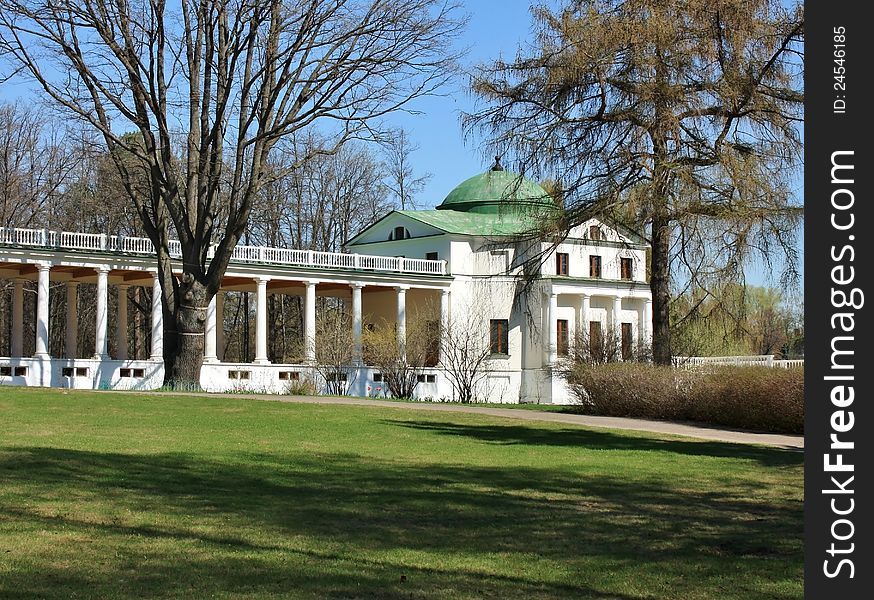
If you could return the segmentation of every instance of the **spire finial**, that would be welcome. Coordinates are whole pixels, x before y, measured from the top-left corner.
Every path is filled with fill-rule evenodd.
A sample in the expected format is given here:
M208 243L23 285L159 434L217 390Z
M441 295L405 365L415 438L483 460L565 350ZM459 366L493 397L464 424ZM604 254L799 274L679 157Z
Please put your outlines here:
M500 163L500 155L496 155L495 158L495 164L491 167L490 171L503 171L504 169Z

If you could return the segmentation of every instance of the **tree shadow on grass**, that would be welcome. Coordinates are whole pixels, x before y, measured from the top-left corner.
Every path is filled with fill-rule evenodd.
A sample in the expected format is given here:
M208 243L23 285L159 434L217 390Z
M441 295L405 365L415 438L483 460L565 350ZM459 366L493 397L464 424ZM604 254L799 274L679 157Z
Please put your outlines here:
M754 484L730 494L680 489L670 482L609 476L547 468L509 468L410 463L349 455L237 454L222 460L187 454L138 455L39 447L0 449L1 540L17 536L5 554L16 566L0 573L0 598L87 597L250 597L272 595L296 598L464 598L468 597L609 598L677 597L715 585L713 597L754 598L763 595L759 581L791 581L801 575L801 503L758 499ZM58 541L31 556L21 549L47 536ZM608 448L609 435L586 431L591 448ZM644 593L635 588L650 579L669 587ZM528 439L535 434L512 430L505 435ZM732 590L719 589L727 576L733 579ZM469 435L498 436L489 428ZM782 597L771 589L768 597Z
M555 428L518 425L488 425L441 421L419 420L383 419L383 424L430 432L442 435L463 437L494 444L571 447L590 450L651 451L690 456L706 456L752 460L769 467L802 465L803 453L785 449L735 443L654 438L651 434L632 432L618 434L607 431L577 427Z

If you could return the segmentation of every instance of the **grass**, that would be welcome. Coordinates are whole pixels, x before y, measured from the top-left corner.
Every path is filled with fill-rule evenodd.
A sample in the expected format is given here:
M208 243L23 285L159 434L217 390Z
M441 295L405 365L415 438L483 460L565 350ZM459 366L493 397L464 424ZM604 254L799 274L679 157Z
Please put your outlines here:
M0 390L0 598L294 598L381 599L484 598L713 599L798 598L802 597L802 454L774 449L533 423L466 414L425 413L397 408L290 404L249 399L7 389Z

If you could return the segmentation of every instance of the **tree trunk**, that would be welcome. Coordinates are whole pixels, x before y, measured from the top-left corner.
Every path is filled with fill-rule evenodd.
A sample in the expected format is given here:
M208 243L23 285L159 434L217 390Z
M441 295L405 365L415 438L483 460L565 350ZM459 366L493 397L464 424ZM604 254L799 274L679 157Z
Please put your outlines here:
M652 224L652 245L650 286L652 295L653 309L652 313L653 325L652 349L654 364L671 365L672 359L669 304L670 304L670 238L671 232L669 220L660 216L654 218Z
M176 358L171 378L176 382L185 382L191 384L199 384L201 367L203 362L204 338L207 308L209 300L206 287L188 274L184 274L178 290L179 300L176 318L176 329L178 334Z

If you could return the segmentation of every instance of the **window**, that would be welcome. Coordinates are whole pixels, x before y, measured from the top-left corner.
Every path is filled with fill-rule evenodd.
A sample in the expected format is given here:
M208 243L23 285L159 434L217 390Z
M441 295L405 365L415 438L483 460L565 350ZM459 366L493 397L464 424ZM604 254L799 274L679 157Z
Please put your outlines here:
M567 356L569 348L569 335L568 320L557 320L557 353L561 356Z
M376 382L381 382L383 381L383 377L382 373L374 373L373 376L373 381Z
M17 376L27 376L28 370L29 369L25 366L18 366L14 367L14 375Z
M123 378L127 378L131 377L133 371L129 368L121 368L119 373L119 377Z
M438 252L427 252L425 255L425 259L428 260L439 260L439 256Z
M620 267L621 279L626 280L633 280L633 263L631 258L620 258Z
M601 321L590 321L589 326L589 351L592 356L597 357L602 354L602 346Z
M228 378L231 379L242 380L246 380L250 379L251 371L235 370L228 370Z
M63 367L62 370L62 376L65 377L73 377L74 375L74 369L71 367Z
M141 368L137 368L133 369L133 377L137 378L141 378L145 377L145 370Z
M556 275L562 275L567 276L569 273L569 253L556 253Z
M621 352L623 360L630 360L632 356L632 323L621 323Z
M602 233L600 228L596 225L589 226L589 238L592 240L602 240Z
M590 255L590 277L595 278L601 278L601 256L597 255Z
M75 372L76 376L80 376L85 377L89 376L89 369L86 367L76 367Z
M405 239L410 238L410 233L404 226L399 226L394 228L392 232L389 235L389 241L394 240L401 240Z
M490 348L492 354L508 354L508 320L504 319L492 319L490 322Z
M300 373L293 371L278 371L278 377L280 380L293 381L299 381L300 377Z
M12 368L9 366L0 366L0 376L11 376L12 374Z

